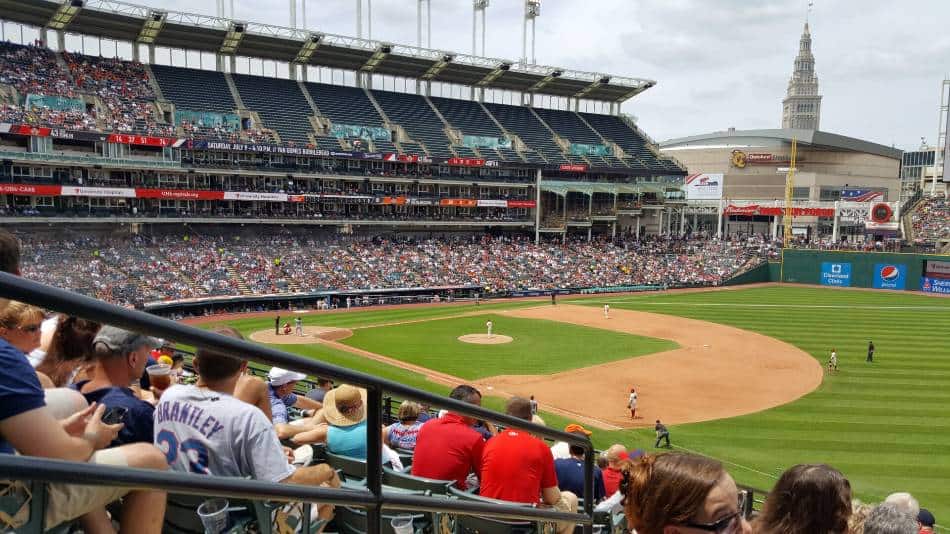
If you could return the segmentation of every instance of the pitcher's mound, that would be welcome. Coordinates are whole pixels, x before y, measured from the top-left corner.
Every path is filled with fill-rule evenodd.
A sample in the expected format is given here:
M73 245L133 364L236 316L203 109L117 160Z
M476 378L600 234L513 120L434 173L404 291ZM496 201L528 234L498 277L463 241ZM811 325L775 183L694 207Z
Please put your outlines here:
M513 338L509 336L496 334L489 337L487 334L469 334L456 338L460 341L465 343L480 344L503 344L512 342Z
M348 329L331 327L307 326L303 326L303 335L299 336L293 330L291 334L284 334L276 335L273 329L262 330L255 332L250 335L250 339L254 341L270 344L312 344L324 340L334 341L346 338L352 336L352 331Z

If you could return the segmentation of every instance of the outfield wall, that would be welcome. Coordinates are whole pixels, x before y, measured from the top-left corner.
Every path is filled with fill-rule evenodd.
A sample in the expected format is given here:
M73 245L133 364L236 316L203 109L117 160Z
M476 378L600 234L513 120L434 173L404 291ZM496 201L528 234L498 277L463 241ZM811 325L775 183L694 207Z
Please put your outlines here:
M945 279L925 278L925 262L929 260L950 263L950 256L943 255L809 250L785 249L783 253L779 281L790 283L797 283L823 285L835 287L855 287L940 293L950 293L950 278Z

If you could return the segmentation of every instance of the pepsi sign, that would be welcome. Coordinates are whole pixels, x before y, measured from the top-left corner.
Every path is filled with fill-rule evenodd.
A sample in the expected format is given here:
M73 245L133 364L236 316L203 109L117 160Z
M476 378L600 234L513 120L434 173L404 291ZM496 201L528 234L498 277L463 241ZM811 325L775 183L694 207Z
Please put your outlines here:
M873 287L879 289L883 289L904 290L906 285L906 277L907 269L906 265L902 264L881 263L874 266L874 272Z

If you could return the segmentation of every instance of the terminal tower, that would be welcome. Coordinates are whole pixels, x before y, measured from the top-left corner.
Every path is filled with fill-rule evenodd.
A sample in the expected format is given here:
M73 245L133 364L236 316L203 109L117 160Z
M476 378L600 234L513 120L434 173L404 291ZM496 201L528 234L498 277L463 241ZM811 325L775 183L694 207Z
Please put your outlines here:
M806 21L800 41L799 51L794 63L794 70L788 84L787 94L783 101L782 129L796 129L819 130L821 97L818 93L818 80L815 74L815 63L811 48L812 42L808 24Z

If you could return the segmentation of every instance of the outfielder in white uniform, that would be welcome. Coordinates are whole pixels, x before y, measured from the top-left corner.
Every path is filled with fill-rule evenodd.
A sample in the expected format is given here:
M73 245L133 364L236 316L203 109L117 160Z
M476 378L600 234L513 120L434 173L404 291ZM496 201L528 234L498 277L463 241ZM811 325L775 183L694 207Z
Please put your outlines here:
M493 332L492 334L493 326L493 322L490 320L486 322L487 331L487 335L489 338L493 337Z
M299 336L303 336L302 321L301 317L297 317L294 322L295 322L296 335Z
M836 349L832 349L830 357L828 363L828 371L837 371L837 356Z
M609 319L609 312L610 308L609 304L604 304L603 310L605 319Z

